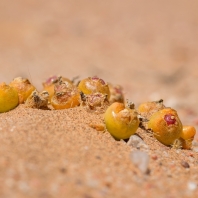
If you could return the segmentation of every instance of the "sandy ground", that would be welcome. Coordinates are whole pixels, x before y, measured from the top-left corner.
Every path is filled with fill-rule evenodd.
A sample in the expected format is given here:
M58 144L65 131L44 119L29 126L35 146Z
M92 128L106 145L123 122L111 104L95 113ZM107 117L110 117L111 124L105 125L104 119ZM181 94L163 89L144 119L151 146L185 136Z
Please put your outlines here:
M34 0L0 0L0 82L4 81L8 83L15 77L19 76L28 77L37 88L41 90L43 81L52 74L60 74L69 78L77 76L81 79L88 76L98 75L106 81L122 85L124 89L126 97L137 105L145 101L163 99L166 106L170 106L176 109L183 123L193 125L198 129L198 94L197 90L198 78L198 20L198 1L171 0L160 2L156 0L148 1L144 0L136 1L125 0L121 1L108 0L104 1L76 0L58 1ZM180 151L168 148L155 141L139 129L139 132L149 147L148 153L150 157L149 168L149 173L143 174L132 163L130 155L134 149L122 142L117 142L107 133L102 133L90 128L88 124L91 120L101 120L100 116L88 113L82 109L77 108L69 110L57 111L47 111L27 109L22 105L12 111L0 115L1 142L0 149L0 177L1 181L0 188L1 197L81 197L85 198L108 197L196 197L198 193L198 157L195 151ZM191 168L184 168L180 163L187 162Z
M94 113L89 113L82 107L78 107L67 110L36 110L25 107L22 105L7 113L1 114L0 119L0 139L1 143L0 148L0 177L1 183L0 193L1 197L78 197L87 198L110 197L160 197L164 198L191 197L198 197L198 189L197 185L198 181L198 153L190 150L179 150L167 147L161 144L146 132L139 129L138 133L143 139L147 146L139 149L145 154L149 156L149 160L145 162L145 156L141 158L139 164L143 164L143 168L139 168L133 160L132 155L137 149L128 145L123 141L115 141L108 132L99 132L89 126L91 122L101 123L102 115L97 115Z

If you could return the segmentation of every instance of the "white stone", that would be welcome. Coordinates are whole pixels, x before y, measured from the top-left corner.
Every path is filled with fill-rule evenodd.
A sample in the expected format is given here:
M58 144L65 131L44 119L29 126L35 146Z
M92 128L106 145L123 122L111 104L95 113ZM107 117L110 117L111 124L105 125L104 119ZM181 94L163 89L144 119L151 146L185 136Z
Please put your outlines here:
M138 149L147 150L149 150L149 148L147 144L138 136L136 135L132 135L128 141L127 144L128 145Z
M188 189L188 190L193 191L197 189L197 184L195 182L189 181L187 185Z
M198 147L192 147L192 149L194 152L198 152Z
M132 151L131 154L131 160L136 167L143 173L146 173L148 170L149 160L149 156L146 152L138 150L134 151Z

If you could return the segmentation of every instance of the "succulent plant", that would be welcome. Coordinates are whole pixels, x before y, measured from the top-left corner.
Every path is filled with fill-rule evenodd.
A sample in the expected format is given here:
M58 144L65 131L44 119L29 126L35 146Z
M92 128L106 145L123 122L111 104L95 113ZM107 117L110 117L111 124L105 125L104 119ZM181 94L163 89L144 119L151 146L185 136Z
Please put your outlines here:
M44 82L43 83L44 90L48 92L49 94L49 99L51 99L54 94L54 87L55 85L59 80L61 77L61 80L69 83L72 84L72 81L67 78L55 75L50 77Z
M36 89L31 83L29 80L21 77L16 77L18 78L14 78L13 81L11 81L9 85L12 87L13 87L17 90L19 97L19 104L21 104L25 102L32 92Z
M55 85L54 88L54 94L52 98L51 99L51 104L54 108L55 109L65 109L74 107L79 106L81 101L81 97L80 92L77 87L69 82L61 80L63 79L61 77Z
M16 89L8 85L5 84L7 83L1 83L0 86L0 113L9 111L10 110L15 108L19 103L19 98L18 93Z
M97 93L97 92L101 93L105 95L107 95L107 99L109 100L110 96L110 92L108 84L105 83L104 80L101 79L95 76L93 77L89 77L80 81L80 83L78 85L78 89L82 92L87 95L90 94Z
M165 145L172 145L176 139L177 139L181 136L182 130L182 124L175 110L171 108L166 108L156 112L153 114L148 122L148 128L152 130L156 139Z
M196 129L192 126L187 125L183 126L183 129L180 137L181 145L183 149L191 149L192 145L192 142L196 133Z
M109 106L105 113L104 118L106 126L107 129L112 136L116 139L126 139L128 138L135 133L138 128L139 124L139 120L137 116L137 111L136 113L135 109L132 109L122 103L115 102Z

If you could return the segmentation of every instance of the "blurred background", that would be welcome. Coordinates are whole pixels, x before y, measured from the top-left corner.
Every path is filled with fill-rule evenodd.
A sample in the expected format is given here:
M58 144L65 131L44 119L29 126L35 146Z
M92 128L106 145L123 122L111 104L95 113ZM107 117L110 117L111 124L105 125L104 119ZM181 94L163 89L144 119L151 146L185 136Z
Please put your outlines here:
M0 82L4 81L8 83L15 77L20 76L29 78L38 89L42 90L42 82L51 75L56 74L60 74L66 77L71 78L79 75L80 79L86 77L96 75L113 84L120 84L124 89L127 98L134 102L137 105L144 101L153 100L164 99L166 105L177 109L184 121L189 123L193 122L198 124L197 114L198 112L198 38L198 0L168 0L164 1L160 0L106 0L104 1L98 0L6 0L0 0Z

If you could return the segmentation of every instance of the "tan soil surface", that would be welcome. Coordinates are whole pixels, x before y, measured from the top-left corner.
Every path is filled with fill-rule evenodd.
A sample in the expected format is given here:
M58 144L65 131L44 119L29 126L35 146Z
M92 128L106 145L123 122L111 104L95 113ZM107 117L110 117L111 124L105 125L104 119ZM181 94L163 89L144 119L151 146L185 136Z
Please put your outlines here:
M19 76L28 77L38 89L42 90L42 83L49 75L60 74L71 79L77 75L80 79L90 76L97 75L106 81L123 86L126 97L137 105L144 101L164 99L166 105L176 109L183 123L194 125L198 131L198 43L197 39L198 31L198 2L194 0L187 1L177 0L160 1L156 0L149 1L145 0L135 1L126 0L122 1L109 0L105 1L75 0L60 1L44 0L0 0L0 82L4 81L8 83L15 77ZM115 141L108 132L99 132L88 125L93 122L102 122L102 115L98 115L88 112L82 107L59 111L39 110L30 109L22 105L7 113L0 114L0 197L50 197L79 197L86 198L109 197L164 197L168 198L189 197L198 197L198 155L195 151L187 150L178 150L164 146L157 141L146 132L139 129L138 133L150 148L146 151L150 157L148 173L142 173L134 164L131 159L131 152L136 150L122 141ZM187 162L191 168L185 168Z

